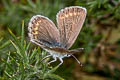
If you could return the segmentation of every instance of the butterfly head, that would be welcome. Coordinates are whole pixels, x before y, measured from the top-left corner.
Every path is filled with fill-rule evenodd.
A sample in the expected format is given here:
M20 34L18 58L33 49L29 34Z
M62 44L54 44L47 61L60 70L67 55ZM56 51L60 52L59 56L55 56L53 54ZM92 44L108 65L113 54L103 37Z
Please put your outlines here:
M72 55L70 54L66 54L65 57L70 57Z

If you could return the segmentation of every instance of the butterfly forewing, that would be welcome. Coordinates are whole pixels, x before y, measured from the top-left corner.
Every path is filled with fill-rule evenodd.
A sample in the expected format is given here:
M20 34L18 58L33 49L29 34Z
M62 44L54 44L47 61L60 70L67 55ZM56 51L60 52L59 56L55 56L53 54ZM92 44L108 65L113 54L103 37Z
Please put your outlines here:
M86 15L86 9L81 7L75 6L74 7L70 7L63 9L62 10L58 12L57 17L57 21L58 27L60 34L60 42L65 45L65 49L66 47L67 49L71 47L75 41L81 29L85 19Z
M28 26L30 40L34 42L40 44L38 43L43 43L43 45L46 44L48 44L52 46L54 44L58 42L59 42L60 38L59 36L59 32L57 28L53 22L47 18L43 16L39 15L35 15L37 16L33 16L30 21L29 24L29 28Z

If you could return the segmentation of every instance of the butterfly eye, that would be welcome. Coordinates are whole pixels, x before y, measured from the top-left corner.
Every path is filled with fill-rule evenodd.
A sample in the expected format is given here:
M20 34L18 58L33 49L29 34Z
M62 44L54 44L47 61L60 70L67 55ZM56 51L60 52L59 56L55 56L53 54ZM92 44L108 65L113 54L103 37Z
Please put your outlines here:
M72 55L68 54L65 56L69 57Z

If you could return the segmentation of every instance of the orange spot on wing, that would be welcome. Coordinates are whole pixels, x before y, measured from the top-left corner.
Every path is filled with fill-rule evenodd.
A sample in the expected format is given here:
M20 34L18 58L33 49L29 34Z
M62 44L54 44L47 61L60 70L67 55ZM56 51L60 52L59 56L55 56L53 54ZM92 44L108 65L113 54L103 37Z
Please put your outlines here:
M61 15L60 19L64 19L66 17L62 17Z
M35 36L36 35L38 34L38 31L32 32Z
M71 16L74 14L70 13L68 14Z
M37 29L38 31L38 26L37 26L33 28L35 32Z
M68 17L68 15L65 15L65 17Z
M36 25L37 26L40 24L37 22Z
M75 12L74 15L77 15Z
M37 39L37 36L34 36L35 39Z

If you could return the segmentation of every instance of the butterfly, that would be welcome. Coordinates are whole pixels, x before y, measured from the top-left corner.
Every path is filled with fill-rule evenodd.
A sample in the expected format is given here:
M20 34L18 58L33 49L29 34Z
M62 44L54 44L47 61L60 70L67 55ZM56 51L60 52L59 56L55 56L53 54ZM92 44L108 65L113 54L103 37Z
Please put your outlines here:
M81 48L70 50L68 49L72 46L76 39L79 34L80 31L85 20L87 12L86 8L78 6L71 6L60 10L57 14L56 16L57 24L57 28L56 26L50 19L41 15L36 15L31 18L29 23L28 25L28 29L29 33L28 34L31 42L32 42L38 45L46 51L47 51L49 55L48 54L45 58L52 56L54 58L47 64L49 64L56 61L58 58L60 61L59 67L63 62L63 58L65 57L69 57L72 56L76 59L79 64L82 64L78 60L73 54L80 52L82 48Z

